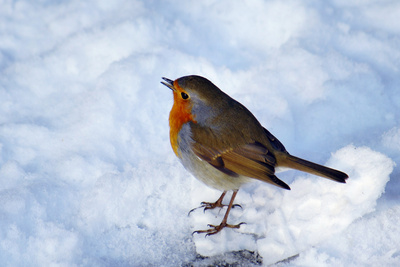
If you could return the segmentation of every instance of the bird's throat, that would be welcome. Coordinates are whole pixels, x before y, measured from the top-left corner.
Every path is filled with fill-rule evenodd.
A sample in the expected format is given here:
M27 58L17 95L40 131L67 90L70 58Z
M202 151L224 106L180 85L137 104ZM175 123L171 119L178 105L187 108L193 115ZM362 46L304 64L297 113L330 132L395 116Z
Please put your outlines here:
M175 154L180 157L178 151L179 133L183 125L189 121L196 122L193 115L191 113L191 106L189 101L185 101L180 98L178 94L174 90L174 103L169 115L170 137L170 142Z

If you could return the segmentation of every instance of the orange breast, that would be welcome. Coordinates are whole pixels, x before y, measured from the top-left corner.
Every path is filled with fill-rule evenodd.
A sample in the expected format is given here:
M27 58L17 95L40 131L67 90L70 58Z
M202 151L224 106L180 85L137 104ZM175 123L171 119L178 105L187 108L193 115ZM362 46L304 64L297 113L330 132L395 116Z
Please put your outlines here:
M179 96L180 92L173 91L174 99L174 103L169 115L170 137L170 142L175 154L179 157L178 148L178 136L179 132L184 124L190 121L195 122L193 115L191 113L191 108L190 101L184 100Z

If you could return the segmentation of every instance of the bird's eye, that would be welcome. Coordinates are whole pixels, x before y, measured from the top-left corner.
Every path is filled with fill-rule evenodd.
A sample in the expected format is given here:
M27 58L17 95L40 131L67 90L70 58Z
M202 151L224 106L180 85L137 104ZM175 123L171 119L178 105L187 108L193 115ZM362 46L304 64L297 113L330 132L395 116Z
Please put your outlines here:
M184 100L189 98L188 94L187 94L183 92L181 94L182 99L184 99Z

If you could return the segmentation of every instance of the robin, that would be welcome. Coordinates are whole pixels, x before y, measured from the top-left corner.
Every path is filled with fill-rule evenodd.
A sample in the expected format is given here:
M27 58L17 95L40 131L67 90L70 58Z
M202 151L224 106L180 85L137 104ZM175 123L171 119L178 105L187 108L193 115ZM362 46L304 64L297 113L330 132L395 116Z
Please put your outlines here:
M345 173L290 155L280 141L259 123L253 114L244 106L223 92L210 81L203 77L194 75L179 78L174 81L164 78L162 83L172 90L174 102L169 116L170 138L172 149L185 168L193 174L196 178L213 188L223 191L221 197L214 203L202 202L201 206L206 210L226 206L221 203L227 191L234 190L223 220L219 225L208 225L210 229L195 231L194 233L216 234L224 228L239 228L242 223L236 225L228 224L227 219L238 191L242 185L254 179L269 183L284 189L291 190L288 185L275 176L275 167L286 167L302 171L343 183L349 176Z

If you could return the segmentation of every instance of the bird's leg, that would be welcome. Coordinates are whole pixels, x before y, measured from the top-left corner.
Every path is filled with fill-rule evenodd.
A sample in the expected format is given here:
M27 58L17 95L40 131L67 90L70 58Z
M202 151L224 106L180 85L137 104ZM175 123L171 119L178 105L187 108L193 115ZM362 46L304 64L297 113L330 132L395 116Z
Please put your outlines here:
M221 208L225 206L227 206L222 204L223 199L226 194L226 191L224 191L216 202L212 203L213 202L201 202L201 206L199 207L204 207L204 211L209 209L213 209L218 207Z
M200 208L204 208L204 212L207 210L217 208L222 208L229 205L226 205L222 204L222 202L227 191L224 191L216 202L201 202L201 206L198 207L191 210L190 210L188 214L189 214L195 210ZM231 207L242 207L238 204L235 204Z
M219 207L217 208L222 208L229 205L226 205L222 204L223 199L226 194L227 191L224 191L221 195L219 199L215 202L214 203L210 202L201 202L201 206L199 207L204 207L204 211L208 210L209 209L213 209ZM238 204L234 204L233 203L232 208L237 207L243 208ZM237 193L237 190L236 191Z
M199 208L204 208L204 212L209 209L213 209L217 207L223 208L222 207L226 206L222 204L223 199L226 193L226 191L224 191L216 202L212 203L213 202L201 202L201 206L200 206L189 211L189 214L195 210Z
M212 228L207 230L202 230L194 231L193 234L196 233L206 233L206 236L213 235L219 232L224 228L226 227L229 228L235 228L237 229L241 227L239 226L245 223L243 222L242 222L236 225L227 224L227 219L230 211L233 206L233 202L237 194L238 190L234 190L227 210L223 219L220 225L207 225ZM222 197L226 194L226 190L221 197L224 198Z

